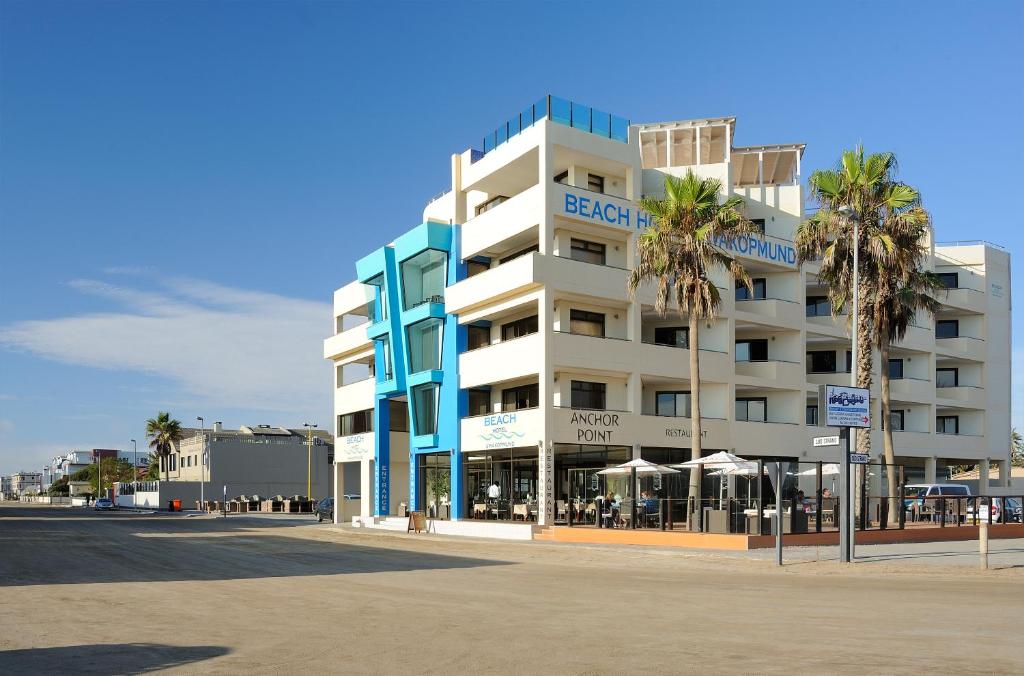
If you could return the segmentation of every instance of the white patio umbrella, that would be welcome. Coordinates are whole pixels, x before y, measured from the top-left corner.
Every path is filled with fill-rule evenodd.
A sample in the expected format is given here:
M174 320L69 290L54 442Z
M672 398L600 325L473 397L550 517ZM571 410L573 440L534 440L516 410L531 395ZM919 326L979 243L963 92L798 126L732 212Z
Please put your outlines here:
M725 451L720 451L707 456L694 459L683 463L672 465L672 467L683 468L692 468L700 466L711 467L724 467L750 462L740 457Z
M840 474L840 467L838 463L828 463L822 465L822 476L834 476ZM812 468L798 473L798 476L815 476L817 472L817 468Z
M679 473L679 470L674 469L637 458L621 464L617 466L598 471L597 474L606 475L630 475L634 500L638 494L637 479L639 475L655 475Z

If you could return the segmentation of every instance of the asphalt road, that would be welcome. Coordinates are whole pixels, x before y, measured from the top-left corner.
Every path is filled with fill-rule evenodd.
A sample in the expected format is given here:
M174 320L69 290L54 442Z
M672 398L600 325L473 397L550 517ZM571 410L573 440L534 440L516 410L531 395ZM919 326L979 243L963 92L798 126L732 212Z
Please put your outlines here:
M803 558L780 570L762 558L641 550L381 534L295 520L102 514L82 509L0 507L0 673L136 673L165 670L187 673L467 673L795 673L890 673L931 669L955 674L1024 672L1024 569L1022 541L1000 542L1007 563L985 574L969 568L897 559L847 567Z

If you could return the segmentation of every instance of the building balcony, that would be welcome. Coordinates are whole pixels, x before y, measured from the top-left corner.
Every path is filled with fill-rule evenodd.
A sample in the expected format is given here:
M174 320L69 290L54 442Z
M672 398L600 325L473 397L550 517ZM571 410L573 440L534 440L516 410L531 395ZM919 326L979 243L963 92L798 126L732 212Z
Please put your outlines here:
M542 366L543 338L541 334L537 333L501 342L459 354L459 387L464 389L494 383L507 381L539 373Z
M771 298L763 299L735 300L735 319L758 323L763 323L767 319L769 323L789 327L799 327L802 322L806 312L804 305L791 300Z
M537 226L541 219L544 206L543 186L538 183L479 215L469 218L462 227L462 244L461 257L465 259L484 254L505 240Z
M910 325L907 329L906 333L903 339L892 344L894 345L911 350L931 352L935 344L934 331L929 327L914 325Z
M689 348L643 342L636 350L636 370L643 374L678 379L690 379L689 358ZM712 376L724 379L733 371L733 360L727 352L701 348L699 352L699 366L705 382Z
M775 387L803 389L805 380L805 366L799 362L771 359L763 361L735 361L735 372L739 383L741 379L752 380L756 379L772 381L770 386ZM752 382L747 382L747 384L759 384Z
M934 394L934 383L928 379L921 379L908 377L897 379L890 379L890 399L901 401L922 402L926 403L931 401Z
M372 377L346 385L337 388L335 392L335 415L373 408L375 403L376 385L376 380Z
M964 335L950 338L935 338L935 351L937 355L977 361L984 361L986 354L986 341L982 338Z
M959 408L969 408L984 409L986 405L985 391L982 387L961 385L954 387L936 387L934 391L937 404L941 406L949 406Z
M339 359L350 354L371 348L373 343L368 336L367 331L368 324L363 324L328 337L324 342L324 359Z
M523 255L508 262L447 287L445 291L445 311L454 314L462 314L538 287L541 283L540 269L542 256L537 252Z
M937 293L936 297L942 304L958 310L974 313L983 313L987 306L987 300L985 292L979 289L964 287L950 288L944 292Z
M558 331L554 331L552 364L557 367L574 368L590 371L604 371L620 373L627 373L633 370L636 359L636 342L624 338L602 337Z

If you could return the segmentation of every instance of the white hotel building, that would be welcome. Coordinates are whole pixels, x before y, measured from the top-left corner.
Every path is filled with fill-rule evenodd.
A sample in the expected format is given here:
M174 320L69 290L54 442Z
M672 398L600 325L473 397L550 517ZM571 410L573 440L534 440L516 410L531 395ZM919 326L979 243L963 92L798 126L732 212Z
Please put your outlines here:
M717 282L724 289L721 313L699 334L704 454L723 449L746 458L786 458L798 462L838 461L839 447L813 448L812 437L838 433L817 425L818 384L849 384L850 343L844 319L834 320L812 263L798 266L792 239L803 214L802 143L737 146L735 117L638 124L554 97L545 97L486 137L483 148L451 157L452 188L425 206L422 224L357 262L357 279L334 293L335 334L324 341L324 356L335 364L336 476L360 468L363 518L396 514L401 503L447 518L535 519L544 525L562 521L566 498L606 490L596 470L638 457L666 464L690 458L688 338L685 322L674 311L659 317L650 288L631 299L626 285L638 235L647 221L635 200L662 192L665 174L695 173L720 179L726 192L743 197L749 217L763 227L763 234L728 244L755 280L753 294L737 289L724 274ZM937 317L923 317L892 350L890 364L896 456L908 482L942 479L947 464L980 463L982 475L1004 483L1009 481L1010 319L1009 254L986 243L933 244L930 265L949 285ZM874 404L873 453L881 456L877 390ZM682 478L651 488L681 498ZM492 483L498 484L502 505L494 510L485 498ZM445 492L430 477L451 477Z

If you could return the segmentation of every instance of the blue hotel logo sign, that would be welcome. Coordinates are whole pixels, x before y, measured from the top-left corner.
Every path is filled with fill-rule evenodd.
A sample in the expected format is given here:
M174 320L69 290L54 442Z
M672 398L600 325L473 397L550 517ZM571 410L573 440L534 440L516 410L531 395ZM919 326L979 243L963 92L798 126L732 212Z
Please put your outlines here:
M643 210L630 206L622 207L607 200L575 194L567 191L564 198L563 214L581 217L593 222L643 230L652 224L651 216ZM796 265L797 259L795 248L789 244L769 241L758 235L750 235L736 238L717 237L715 242L717 246L737 254L774 262Z
M505 413L483 417L483 424L486 429L484 434L478 434L479 438L485 442L485 448L511 448L517 445L517 440L526 437L524 433L515 430L517 415L513 413Z

